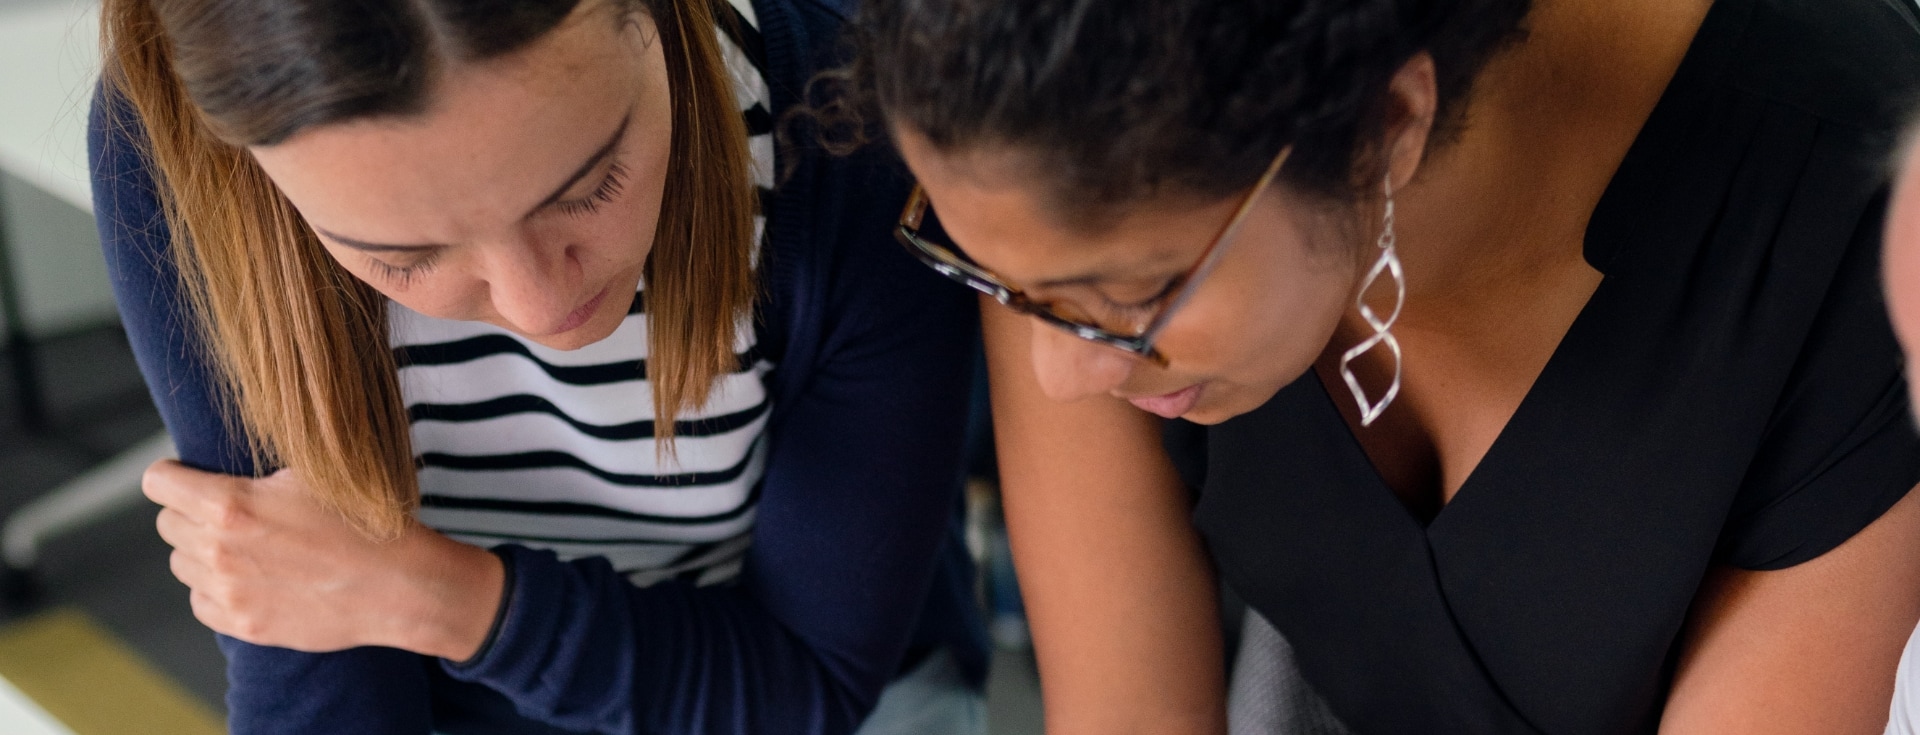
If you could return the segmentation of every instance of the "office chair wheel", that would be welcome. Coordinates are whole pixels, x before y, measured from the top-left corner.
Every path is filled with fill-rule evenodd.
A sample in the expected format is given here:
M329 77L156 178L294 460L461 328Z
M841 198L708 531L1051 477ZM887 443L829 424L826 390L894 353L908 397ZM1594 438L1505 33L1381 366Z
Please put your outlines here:
M0 607L16 611L25 609L37 601L40 591L39 581L31 569L19 569L0 563Z

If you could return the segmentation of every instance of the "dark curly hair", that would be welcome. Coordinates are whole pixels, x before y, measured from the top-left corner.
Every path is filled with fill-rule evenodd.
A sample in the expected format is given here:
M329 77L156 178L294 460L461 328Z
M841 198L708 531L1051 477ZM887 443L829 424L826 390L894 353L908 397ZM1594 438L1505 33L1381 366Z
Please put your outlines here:
M1386 89L1393 75L1418 52L1431 54L1437 70L1439 114L1433 141L1443 142L1459 129L1470 85L1489 58L1520 36L1532 0L867 0L853 26L856 60L836 77L839 113L861 110L920 133L942 152L1000 146L1025 155L1058 200L1079 209L1103 208L1170 193L1222 198L1251 185L1282 146L1296 145L1282 178L1298 189L1350 202L1374 181L1380 166L1370 158L1384 130Z

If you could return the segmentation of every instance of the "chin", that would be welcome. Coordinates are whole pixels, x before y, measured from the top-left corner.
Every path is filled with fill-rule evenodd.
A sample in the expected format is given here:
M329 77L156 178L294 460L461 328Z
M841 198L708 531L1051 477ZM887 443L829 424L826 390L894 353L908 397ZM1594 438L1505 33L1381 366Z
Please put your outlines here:
M1246 411L1226 411L1218 410L1212 406L1200 406L1178 418L1197 424L1210 426L1221 423Z
M1200 403L1179 418L1193 423L1207 426L1216 425L1259 408L1279 392L1279 387L1252 396L1243 388L1237 387L1221 390L1214 390L1205 395Z
M565 334L536 337L520 335L524 338L541 346L558 351L571 351L583 348L597 340L576 338L575 334L583 330L577 330Z
M628 305L603 303L600 312L579 327L563 332L539 336L516 333L523 338L550 349L561 351L571 351L583 348L608 338L623 324Z
M622 320L614 319L603 325L592 321L580 327L566 332L538 337L526 335L520 335L544 347L560 351L571 351L583 348L607 338L621 325Z
M1178 418L1200 425L1216 425L1251 409L1234 410L1226 404L1234 403L1229 396L1226 400L1205 400ZM1213 396L1208 396L1204 398L1216 398Z

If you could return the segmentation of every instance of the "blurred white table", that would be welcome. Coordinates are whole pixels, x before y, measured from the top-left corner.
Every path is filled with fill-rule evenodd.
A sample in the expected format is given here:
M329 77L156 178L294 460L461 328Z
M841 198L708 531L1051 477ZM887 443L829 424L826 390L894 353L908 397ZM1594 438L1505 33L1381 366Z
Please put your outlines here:
M91 211L84 143L85 92L99 65L98 38L98 7L90 0L0 0L0 73L0 170L85 211ZM0 330L13 357L10 362L19 423L30 429L43 429L47 423L43 381L36 346L27 324L22 244L9 242L7 231L0 230ZM0 201L0 223L8 213L5 203Z
M0 733L11 735L74 735L72 731L60 723L16 689L4 679L0 679Z
M0 0L0 170L87 212L92 211L85 137L91 91L99 72L98 3L92 0ZM140 502L139 481L146 465L172 452L171 440L162 432L9 515L0 527L0 570L28 571L36 564L39 547L44 540ZM11 319L19 319L17 284L0 284L15 296L8 305ZM12 344L17 357L29 357L31 351Z
M100 67L97 3L87 0L0 0L0 169L85 211L92 211L85 146L86 118L92 85Z

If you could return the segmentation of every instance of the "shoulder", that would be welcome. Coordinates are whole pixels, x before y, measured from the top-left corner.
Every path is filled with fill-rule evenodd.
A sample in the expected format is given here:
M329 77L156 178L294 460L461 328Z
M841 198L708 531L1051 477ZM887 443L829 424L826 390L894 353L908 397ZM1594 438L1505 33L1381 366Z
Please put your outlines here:
M170 252L171 239L163 210L154 166L147 149L147 134L133 106L107 82L96 88L89 115L87 140L94 213L108 267L116 280L147 279L170 296L173 283ZM122 310L144 311L172 304L170 299L120 300Z
M1729 69L1730 81L1740 89L1808 112L1823 120L1878 132L1899 130L1920 97L1920 21L1910 0L1750 0L1751 8Z
M858 0L752 0L763 33L770 34L782 40L796 43L807 53L832 47L839 39L841 28L857 14ZM809 58L817 54L805 53Z
M859 0L789 0L793 5L803 8L806 13L824 18L829 18L837 22L843 22L853 17L858 10Z

